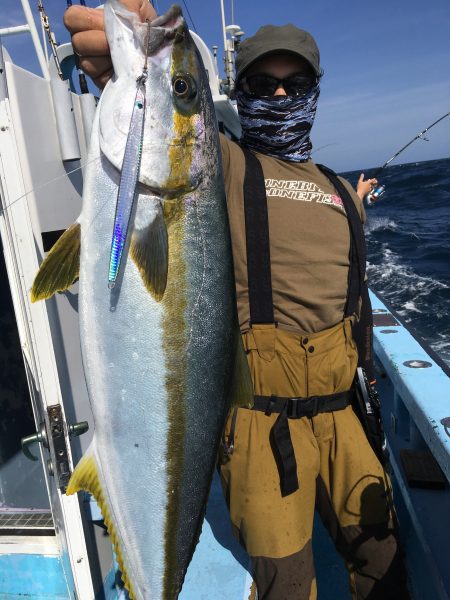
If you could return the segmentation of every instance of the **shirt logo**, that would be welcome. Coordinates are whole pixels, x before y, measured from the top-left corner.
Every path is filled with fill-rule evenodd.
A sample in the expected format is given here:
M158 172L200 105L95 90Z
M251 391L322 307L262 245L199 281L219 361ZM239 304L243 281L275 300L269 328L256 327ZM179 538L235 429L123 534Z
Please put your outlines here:
M308 202L314 202L329 205L336 207L345 212L344 206L341 198L335 194L326 194L317 184L310 182L298 180L287 180L265 179L265 184L267 197L287 198L293 200Z

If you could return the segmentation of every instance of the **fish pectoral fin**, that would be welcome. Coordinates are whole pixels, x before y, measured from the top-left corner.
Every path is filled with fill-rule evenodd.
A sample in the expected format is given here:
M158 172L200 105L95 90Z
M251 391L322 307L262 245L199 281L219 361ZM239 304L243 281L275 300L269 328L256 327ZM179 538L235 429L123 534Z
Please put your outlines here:
M238 329L236 336L236 344L234 368L232 377L231 392L231 403L232 407L239 407L252 408L254 403L254 397L253 384L240 332Z
M163 214L161 209L157 212L155 217L147 227L140 229L134 231L131 239L130 254L140 273L145 286L155 300L160 301L164 294L167 282L168 266L168 238L166 225Z
M71 476L66 492L68 496L82 490L86 491L94 497L101 511L106 526L111 539L125 586L132 600L136 597L134 593L127 568L124 562L124 556L117 532L112 519L110 509L106 500L104 491L100 477L96 459L90 447L80 460Z
M81 236L80 223L73 223L62 235L53 246L42 263L32 285L31 292L31 301L34 302L52 297L57 292L63 291L69 288L79 276Z

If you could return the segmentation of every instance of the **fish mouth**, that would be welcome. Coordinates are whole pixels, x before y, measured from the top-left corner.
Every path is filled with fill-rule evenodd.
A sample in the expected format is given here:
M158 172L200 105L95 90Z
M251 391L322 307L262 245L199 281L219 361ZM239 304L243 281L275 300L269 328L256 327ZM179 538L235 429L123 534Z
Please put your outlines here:
M157 53L165 43L178 42L184 40L185 34L186 24L182 14L181 8L177 5L172 5L166 13L158 17L149 24L152 29L152 33L149 37L147 50L149 55L153 55Z
M180 22L184 22L181 9L179 5L173 4L168 10L165 14L159 16L151 22L151 27L161 27L169 29L167 30L173 29L179 26Z

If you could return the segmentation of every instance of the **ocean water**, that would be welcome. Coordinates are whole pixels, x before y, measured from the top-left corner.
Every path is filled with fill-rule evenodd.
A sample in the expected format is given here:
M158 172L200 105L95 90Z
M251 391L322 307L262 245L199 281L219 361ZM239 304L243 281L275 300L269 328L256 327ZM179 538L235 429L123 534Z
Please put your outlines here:
M381 172L378 178L386 187L386 193L373 205L366 208L367 219L366 228L369 284L401 317L403 321L423 339L450 365L450 158L431 161L396 165L388 167ZM342 174L355 186L360 171ZM368 169L364 171L367 178L372 172Z

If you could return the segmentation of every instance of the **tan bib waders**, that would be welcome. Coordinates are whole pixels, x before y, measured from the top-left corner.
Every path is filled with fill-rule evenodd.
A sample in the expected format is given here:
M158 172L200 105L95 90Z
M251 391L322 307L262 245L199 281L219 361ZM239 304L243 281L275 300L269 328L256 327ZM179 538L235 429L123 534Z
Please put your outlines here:
M229 461L221 465L221 477L230 512L233 529L251 557L260 600L312 600L317 598L311 542L314 508L318 510L349 570L353 599L399 599L409 597L403 595L405 583L392 518L389 483L384 471L369 444L359 421L350 406L343 410L288 421L296 458L299 490L282 498L280 491L280 476L269 439L278 414L266 415L260 411L237 409L234 436L234 448ZM357 361L357 352L352 338L350 320L329 330L306 337L273 327L247 331L243 337L255 388L255 394L305 398L348 390L352 384ZM229 438L233 412L229 417L225 432L225 441Z

